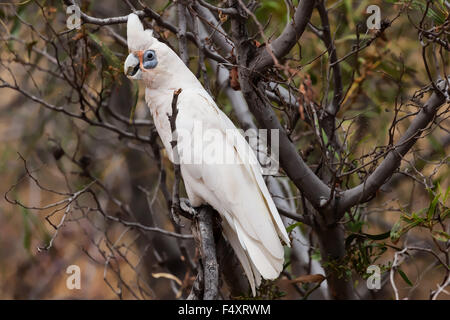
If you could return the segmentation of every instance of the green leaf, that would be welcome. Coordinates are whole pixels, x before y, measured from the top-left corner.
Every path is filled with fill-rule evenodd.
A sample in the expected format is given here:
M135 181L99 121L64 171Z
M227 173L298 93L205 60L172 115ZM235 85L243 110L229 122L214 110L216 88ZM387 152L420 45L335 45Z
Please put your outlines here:
M397 270L400 275L405 282L410 286L413 286L413 284L409 279L405 273L399 268Z
M328 143L328 138L323 128L322 131L322 135L324 143L324 145L327 145Z
M443 203L445 204L447 200L450 193L450 186L448 186L446 190L446 192L443 199Z
M427 12L427 16L432 19L435 23L439 24L443 24L444 23L446 18L445 13L441 8L437 7L436 10L430 6ZM418 9L419 9L423 12L425 12L426 6L426 2L424 1L415 0L414 2L413 0L413 8Z
M395 243L400 238L401 234L401 222L399 221L397 221L392 228L390 232L390 235L391 241Z
M321 261L321 254L319 250L317 248L311 255L311 259L318 261Z
M19 33L22 26L22 24L19 18L27 20L26 19L24 11L26 7L24 6L18 6L18 7L15 18L14 19L13 25L10 31L9 30L10 35L16 36L19 37ZM9 40L7 44L10 50L13 50L13 40ZM4 27L0 28L3 29L3 28Z
M23 240L23 244L24 248L28 251L30 250L31 242L31 231L29 215L28 209L22 207L21 210L23 221L24 233Z
M289 225L286 229L287 233L291 233L296 227L299 227L303 225L303 223L302 222L299 222L295 223L291 225Z
M444 212L440 215L440 219L442 220L446 219L447 216L450 215L450 209L448 209L444 210Z
M360 233L362 227L364 223L363 221L355 221L353 222L349 222L348 224L348 228L349 228L351 232L358 233Z
M444 242L448 242L446 241L450 240L450 235L443 231L433 231L432 233L434 238L439 241Z
M427 220L431 220L433 217L436 210L436 207L438 203L439 199L441 195L439 192L433 199L428 209L427 216Z
M30 59L31 53L31 52L33 48L37 43L37 41L35 40L31 42L26 44L27 53L28 55L28 59Z

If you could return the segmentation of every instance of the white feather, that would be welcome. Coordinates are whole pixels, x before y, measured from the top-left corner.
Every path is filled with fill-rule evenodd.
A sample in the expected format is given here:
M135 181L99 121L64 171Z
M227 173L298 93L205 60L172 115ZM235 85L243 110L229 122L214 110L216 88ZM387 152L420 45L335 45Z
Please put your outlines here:
M152 43L154 38L152 30L144 30L143 26L139 18L136 14L131 14L128 16L127 27L127 44L130 51L144 50Z

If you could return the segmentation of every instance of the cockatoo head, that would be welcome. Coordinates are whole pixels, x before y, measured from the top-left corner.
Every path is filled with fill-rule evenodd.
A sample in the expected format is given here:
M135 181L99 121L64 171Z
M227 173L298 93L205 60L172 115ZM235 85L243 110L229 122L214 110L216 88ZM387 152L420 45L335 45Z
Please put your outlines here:
M138 16L132 13L128 16L127 29L127 43L130 52L124 63L124 71L128 78L135 80L143 80L147 88L162 90L174 90L188 86L202 86L196 77L172 49L164 43L157 40L153 35L152 30L145 30Z
M130 79L154 82L155 78L161 78L160 74L170 66L169 60L173 54L173 52L168 46L154 38L152 30L144 30L143 26L139 18L136 14L131 14L128 16L127 29L127 43L130 52L124 63L124 72Z

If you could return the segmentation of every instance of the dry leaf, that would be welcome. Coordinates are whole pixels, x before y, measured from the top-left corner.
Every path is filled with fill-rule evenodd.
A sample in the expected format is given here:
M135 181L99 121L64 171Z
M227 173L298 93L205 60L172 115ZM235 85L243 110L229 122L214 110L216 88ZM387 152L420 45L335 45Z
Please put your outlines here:
M219 10L219 18L222 23L225 23L227 21L228 17L229 16L223 13L223 12Z
M298 98L299 106L299 111L301 120L305 121L304 107L304 103L309 104L309 102L307 99L307 93L305 87L303 83L301 83L299 89L300 94Z
M152 273L152 276L155 278L164 278L168 279L173 280L179 285L181 286L182 284L181 280L177 277L171 274L167 273Z
M300 103L299 106L300 117L302 121L305 121L305 118L304 107L302 103Z
M230 87L235 90L240 90L240 86L238 72L237 67L233 67L230 72Z
M171 33L169 30L167 30L163 32L163 35L165 39L168 39Z
M313 102L315 96L313 88L311 79L309 74L306 74L304 79L302 83L300 84L299 89L300 94L298 99L300 116L302 120L305 120L304 107L304 105L311 105Z
M306 74L304 81L304 82L306 89L306 96L308 101L305 102L309 103L312 102L314 98L314 93L312 85L312 82L309 74Z
M325 280L325 277L321 274L312 274L308 275L303 275L296 278L290 281L292 283L319 283L319 284Z
M77 32L72 39L73 41L77 41L84 37L84 33L82 32Z

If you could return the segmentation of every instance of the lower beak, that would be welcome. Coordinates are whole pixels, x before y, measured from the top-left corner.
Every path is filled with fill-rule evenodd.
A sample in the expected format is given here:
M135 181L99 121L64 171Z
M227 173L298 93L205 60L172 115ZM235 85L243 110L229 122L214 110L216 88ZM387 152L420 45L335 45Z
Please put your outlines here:
M132 79L141 79L140 61L139 60L133 53L129 54L124 63L124 72L126 76Z

